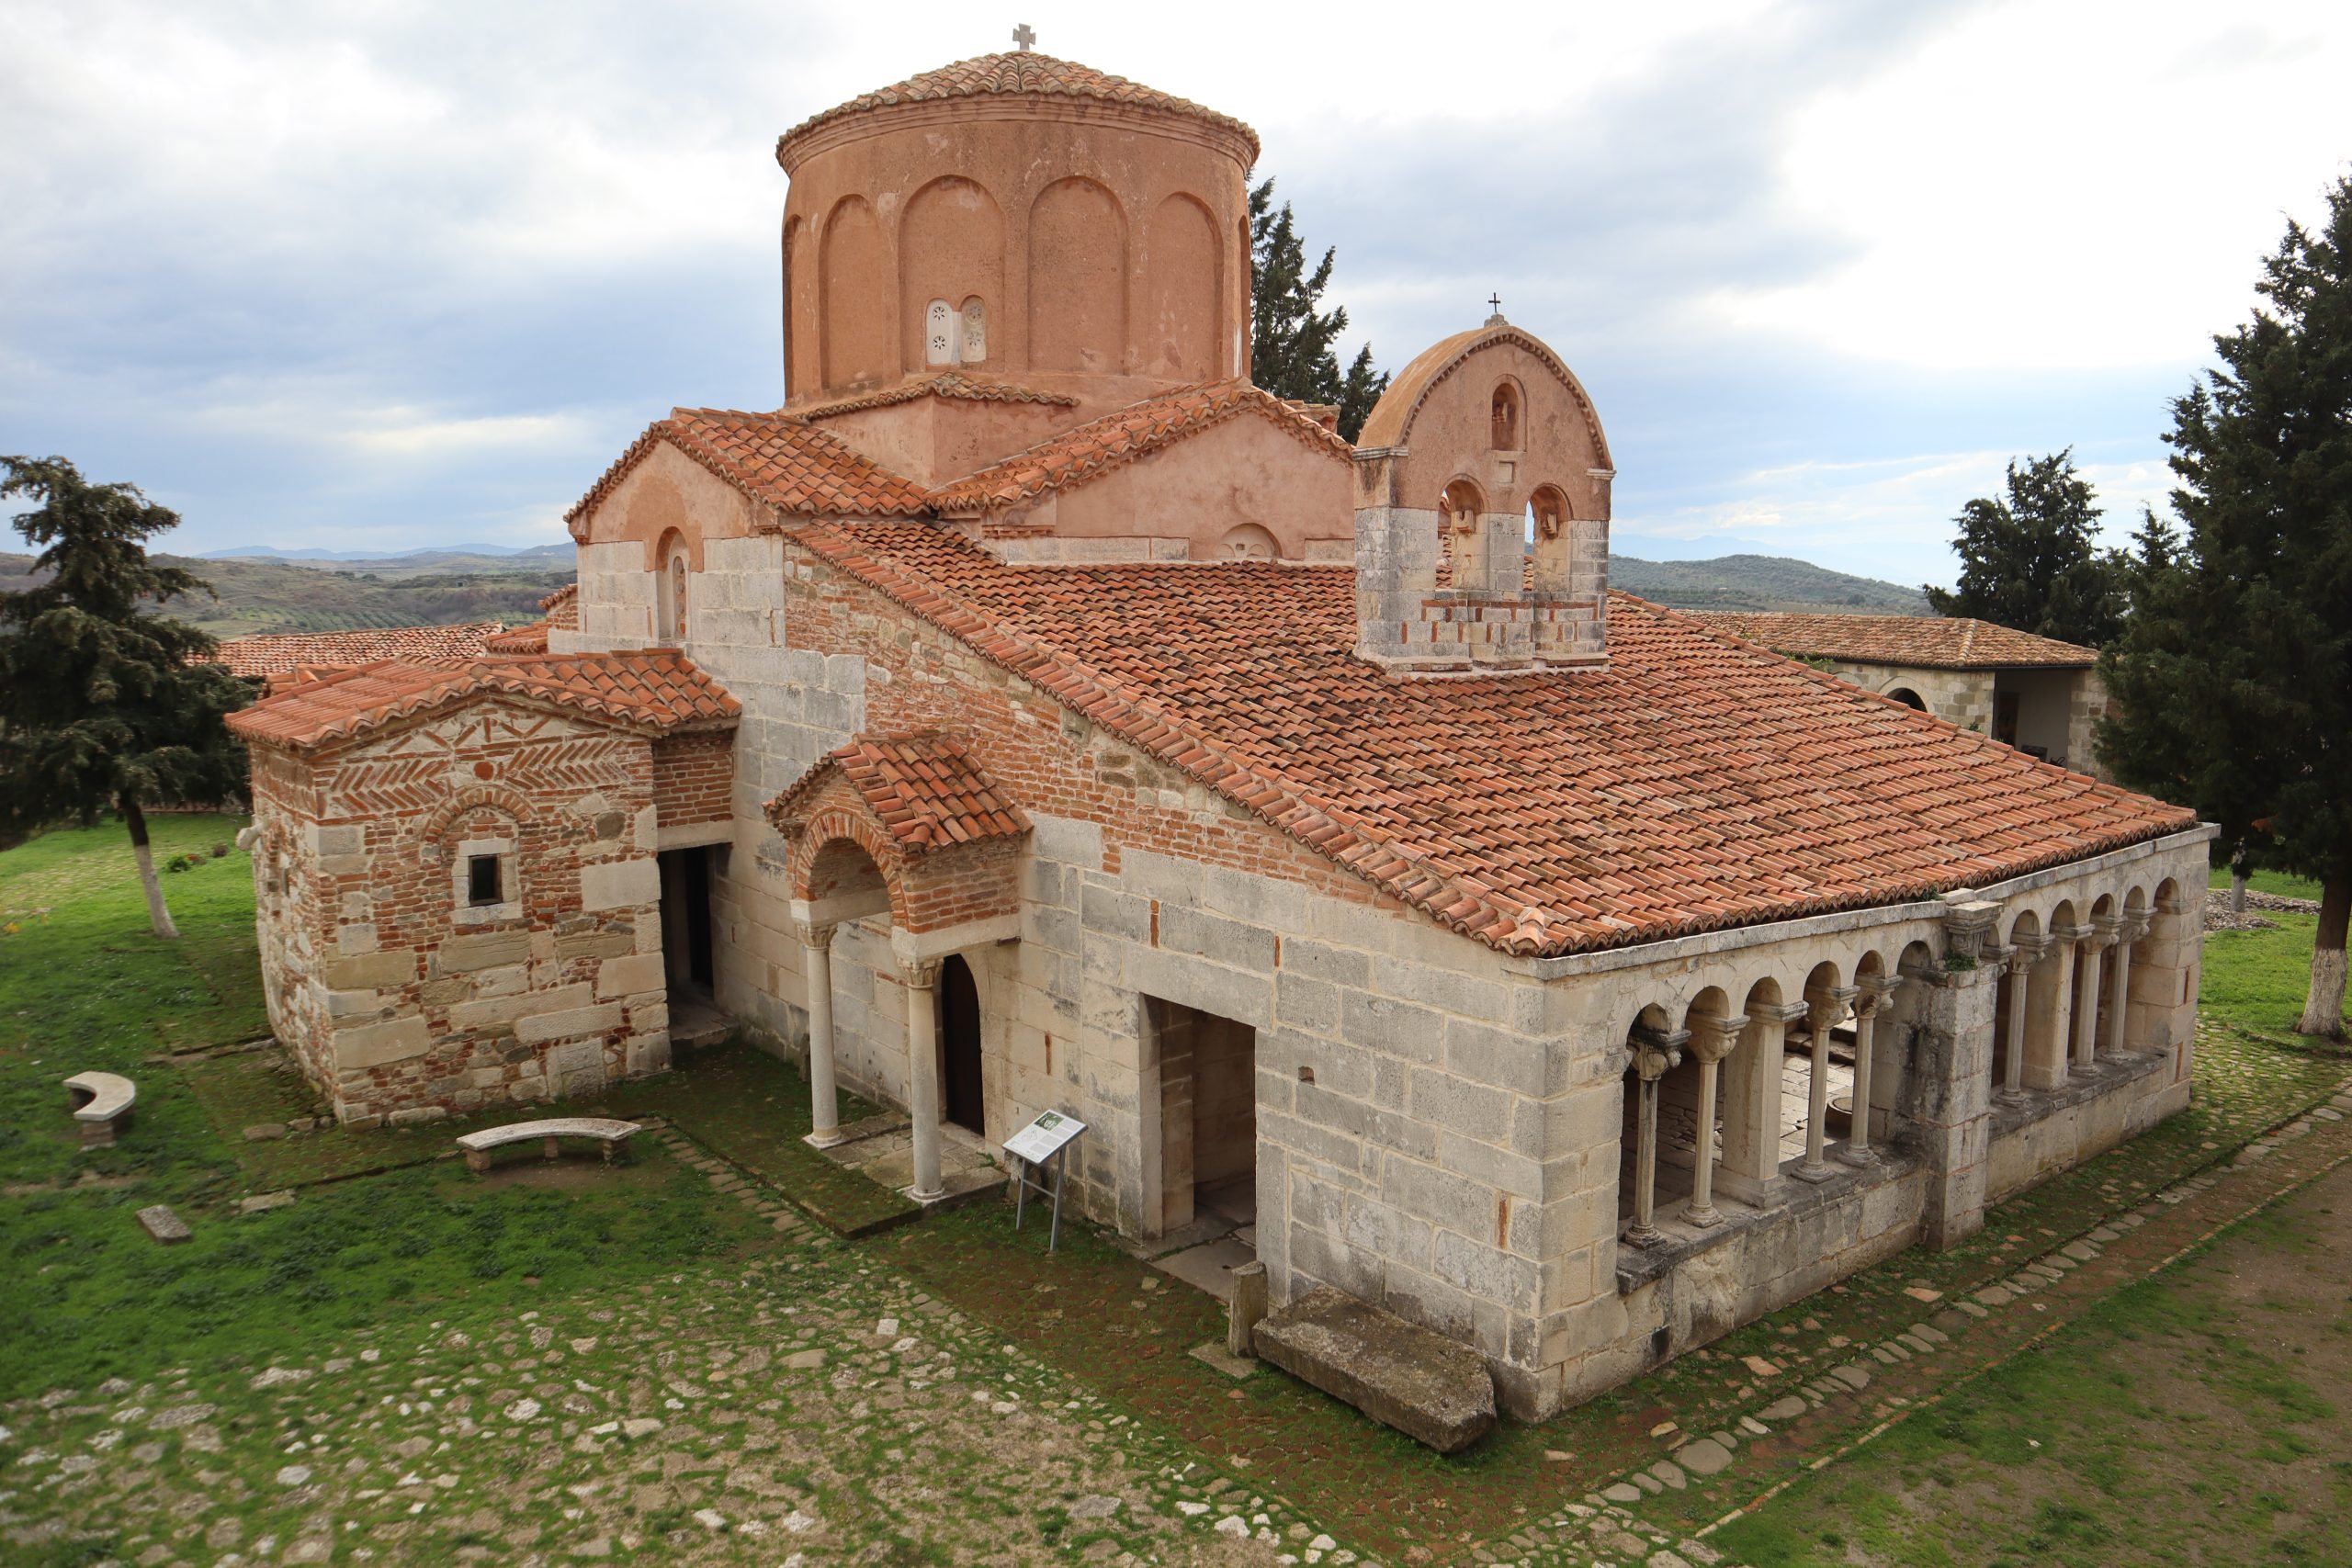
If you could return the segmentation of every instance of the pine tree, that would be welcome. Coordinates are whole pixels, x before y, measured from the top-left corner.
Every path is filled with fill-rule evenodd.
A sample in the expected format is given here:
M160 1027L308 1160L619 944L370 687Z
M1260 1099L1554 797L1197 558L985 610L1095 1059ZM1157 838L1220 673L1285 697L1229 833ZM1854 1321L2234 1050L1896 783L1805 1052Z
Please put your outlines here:
M2094 648L2104 646L2120 627L2122 571L2116 557L2097 546L2099 513L2092 486L2076 473L2069 450L2007 466L2007 497L1971 499L1955 520L1960 531L1954 546L1963 566L1955 591L1928 585L1924 592L1939 615L1979 618L2025 632Z
M39 553L32 588L0 594L0 843L70 818L90 820L108 806L121 813L131 839L155 935L177 937L154 868L143 808L161 804L216 804L241 793L246 777L246 755L222 725L223 716L253 700L253 686L203 659L216 646L210 636L147 608L207 588L185 570L153 564L142 541L177 525L179 518L128 484L91 484L62 457L0 457L0 497L26 496L40 503L14 521Z
M1306 265L1306 243L1297 231L1291 205L1273 206L1274 179L1270 178L1250 188L1250 213L1253 266L1251 380L1279 397L1338 405L1340 434L1352 442L1390 379L1385 372L1375 372L1370 344L1364 345L1343 374L1334 344L1349 321L1344 306L1325 312L1318 309L1334 266L1336 248L1329 248L1311 272Z
M2101 756L2121 779L2192 805L2223 829L2218 845L2243 845L2247 860L2320 881L2323 898L2301 1032L2342 1036L2347 913L2352 913L2352 787L2346 787L2347 739L2352 738L2352 176L2331 187L2327 221L2317 234L2290 222L2279 249L2266 262L2251 321L2213 340L2222 364L2173 403L2174 506L2188 528L2170 568L2136 574L2128 626L2101 666L2115 705L2100 728Z

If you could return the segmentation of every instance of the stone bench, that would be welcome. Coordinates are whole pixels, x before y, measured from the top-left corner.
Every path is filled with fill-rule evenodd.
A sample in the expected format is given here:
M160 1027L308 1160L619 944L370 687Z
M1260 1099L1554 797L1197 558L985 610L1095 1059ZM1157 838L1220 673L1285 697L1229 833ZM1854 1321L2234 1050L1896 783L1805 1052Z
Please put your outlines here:
M112 1145L119 1133L130 1125L136 1092L133 1082L115 1074L95 1071L76 1075L63 1080L69 1095L69 1107L80 1125L81 1144L85 1147Z
M524 1122L463 1134L455 1139L469 1169L478 1173L489 1169L491 1150L511 1144L543 1139L545 1157L551 1160L559 1156L560 1140L569 1136L598 1140L603 1156L609 1163L616 1147L641 1130L638 1123L614 1120L589 1118L566 1118Z
M1258 1323L1250 1334L1257 1356L1446 1455L1466 1448L1491 1428L1497 1419L1492 1377L1477 1350L1331 1288L1319 1287Z

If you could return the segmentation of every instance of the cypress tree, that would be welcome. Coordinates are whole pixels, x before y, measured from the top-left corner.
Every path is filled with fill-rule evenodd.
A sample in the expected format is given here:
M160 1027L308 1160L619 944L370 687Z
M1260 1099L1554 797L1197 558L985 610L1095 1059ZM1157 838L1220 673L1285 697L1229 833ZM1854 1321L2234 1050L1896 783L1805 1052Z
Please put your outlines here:
M1976 617L2028 633L2095 648L2105 646L2120 626L2120 564L2097 544L2100 513L2092 486L2076 472L2069 451L2007 465L2006 496L1972 498L1955 519L1959 531L1954 546L1963 566L1954 591L1928 586L1925 593L1939 615Z
M2265 262L2251 321L2213 340L2222 363L2173 404L2173 505L2187 527L2173 560L2134 572L2129 623L2101 667L2115 705L2100 728L2101 754L2120 778L2192 805L2223 829L2219 846L2242 847L2247 861L2320 881L2324 893L2301 1032L2342 1036L2347 913L2352 913L2352 789L2346 784L2347 739L2352 739L2352 175L2330 188L2327 220L2316 233L2290 222L2278 250Z
M60 821L118 810L131 838L155 935L177 937L154 868L144 808L164 804L218 804L242 792L246 777L246 755L222 725L223 716L253 700L253 686L207 659L215 640L193 626L156 615L148 607L208 588L189 572L150 561L143 541L177 525L178 517L126 483L93 484L61 457L0 457L0 497L27 497L40 503L14 523L38 551L34 587L0 595L0 842L9 842Z
M1336 247L1328 248L1317 265L1308 269L1305 239L1298 233L1290 203L1273 206L1274 179L1270 178L1250 188L1250 214L1252 253L1252 381L1278 396L1339 407L1339 433L1352 443L1389 380L1387 373L1375 371L1370 344L1364 344L1345 371L1340 368L1335 344L1350 319L1343 306L1324 312L1319 307L1334 266Z

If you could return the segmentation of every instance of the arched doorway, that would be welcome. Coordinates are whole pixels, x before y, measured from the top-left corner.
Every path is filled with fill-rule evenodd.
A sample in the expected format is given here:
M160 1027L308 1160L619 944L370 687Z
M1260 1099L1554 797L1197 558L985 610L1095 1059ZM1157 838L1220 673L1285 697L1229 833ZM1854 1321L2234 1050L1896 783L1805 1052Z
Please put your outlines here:
M959 955L950 955L943 962L939 983L939 1033L942 1055L944 1120L979 1135L985 1135L981 1054L981 1014L976 982L967 962Z

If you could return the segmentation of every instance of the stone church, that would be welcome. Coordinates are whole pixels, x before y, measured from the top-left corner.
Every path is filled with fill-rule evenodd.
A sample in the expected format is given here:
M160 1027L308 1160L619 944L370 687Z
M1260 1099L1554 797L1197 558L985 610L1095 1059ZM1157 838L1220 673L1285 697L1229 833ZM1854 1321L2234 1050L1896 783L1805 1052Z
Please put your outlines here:
M404 1122L561 1096L665 1067L685 1011L712 1009L807 1063L826 1141L836 1084L911 1116L916 1199L942 1190L942 1148L987 1151L1047 1109L1088 1122L1072 1188L1087 1214L1130 1235L1253 1246L1277 1303L1328 1284L1476 1348L1512 1413L1541 1417L1907 1246L1943 1246L1980 1226L1987 1204L2152 1124L2189 1100L2208 829L2192 817L1837 680L1698 620L1608 590L1611 455L1596 403L1551 344L1496 314L1407 365L1351 446L1323 409L1251 384L1247 176L1260 146L1239 121L1086 66L1023 51L952 64L827 109L780 138L786 401L773 411L677 407L627 448L571 512L578 598L492 651L307 672L232 721L252 748L262 948L275 1025L348 1123Z

